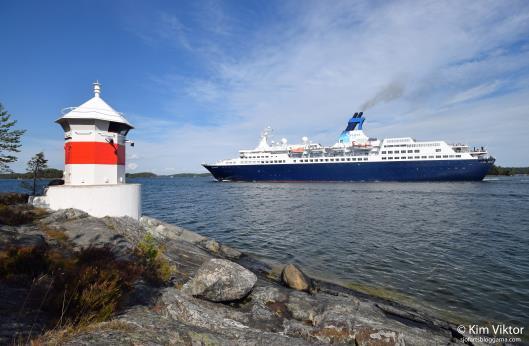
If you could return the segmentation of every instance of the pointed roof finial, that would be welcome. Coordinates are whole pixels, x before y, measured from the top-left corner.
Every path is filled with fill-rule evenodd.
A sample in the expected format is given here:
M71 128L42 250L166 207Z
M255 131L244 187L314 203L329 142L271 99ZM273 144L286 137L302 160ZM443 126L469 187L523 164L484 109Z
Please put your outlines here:
M98 81L97 79L93 84L94 87L94 91L95 97L99 97L101 92L101 85Z

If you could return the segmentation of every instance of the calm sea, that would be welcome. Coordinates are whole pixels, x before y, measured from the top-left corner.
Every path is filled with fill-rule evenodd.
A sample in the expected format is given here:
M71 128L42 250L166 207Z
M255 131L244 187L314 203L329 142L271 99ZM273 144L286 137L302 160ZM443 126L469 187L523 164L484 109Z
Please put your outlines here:
M136 179L143 187L143 213L182 226L240 249L271 263L295 262L309 273L317 277L391 293L410 304L431 310L435 313L472 322L497 321L524 326L529 324L529 177L487 178L484 182L460 183L217 183L210 178ZM19 182L0 180L0 191L15 190Z

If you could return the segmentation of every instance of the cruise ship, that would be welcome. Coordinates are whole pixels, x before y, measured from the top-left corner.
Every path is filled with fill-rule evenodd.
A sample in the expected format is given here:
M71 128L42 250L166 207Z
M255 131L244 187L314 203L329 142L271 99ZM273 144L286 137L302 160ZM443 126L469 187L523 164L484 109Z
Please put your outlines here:
M334 145L327 147L310 141L304 136L301 144L289 144L285 138L278 142L270 141L271 129L267 128L263 131L257 148L250 150L239 150L239 157L202 165L219 181L246 181L255 182L262 181L289 182L312 181L316 182L331 181L399 181L403 182L420 181L481 181L490 169L495 160L484 147L472 148L464 144L449 144L444 141L418 141L410 137L378 139L369 137L362 131L366 119L361 111L354 114Z

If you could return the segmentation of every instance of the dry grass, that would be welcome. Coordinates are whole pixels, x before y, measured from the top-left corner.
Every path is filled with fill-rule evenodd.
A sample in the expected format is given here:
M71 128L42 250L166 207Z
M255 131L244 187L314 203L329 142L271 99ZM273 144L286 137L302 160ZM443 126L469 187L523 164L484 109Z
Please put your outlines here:
M90 324L89 325L77 326L68 325L61 328L57 328L48 331L44 334L30 341L32 346L56 345L60 345L64 344L74 337L80 334L107 331L122 331L129 332L135 330L136 326L126 322L118 320L112 320L112 321Z
M47 238L55 240L43 248L27 247L11 247L0 251L0 279L8 284L26 288L37 299L27 299L30 303L24 305L25 312L41 311L51 318L48 322L48 331L45 335L34 340L32 344L60 344L62 340L80 332L88 331L94 323L97 327L104 321L108 321L118 311L136 282L140 279L155 285L167 285L175 271L163 253L164 249L150 236L146 236L138 245L134 252L134 260L119 260L114 254L111 248L88 248L79 252L74 250L64 232L59 229L51 229L43 225L39 225L42 232L46 234ZM32 218L26 219L33 221L39 215L35 208L28 208Z
M30 223L48 214L44 209L34 207L30 205L24 204L11 205L5 204L0 204L0 224L3 224L13 226L22 225Z

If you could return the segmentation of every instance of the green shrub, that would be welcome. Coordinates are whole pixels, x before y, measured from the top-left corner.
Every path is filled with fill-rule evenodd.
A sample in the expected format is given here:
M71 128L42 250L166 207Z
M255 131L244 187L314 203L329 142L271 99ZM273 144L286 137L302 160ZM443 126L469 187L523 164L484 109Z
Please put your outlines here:
M174 270L164 255L164 249L158 243L151 234L146 234L142 241L137 246L136 253L145 269L144 273L144 277L150 284L160 285L167 284L174 272Z

